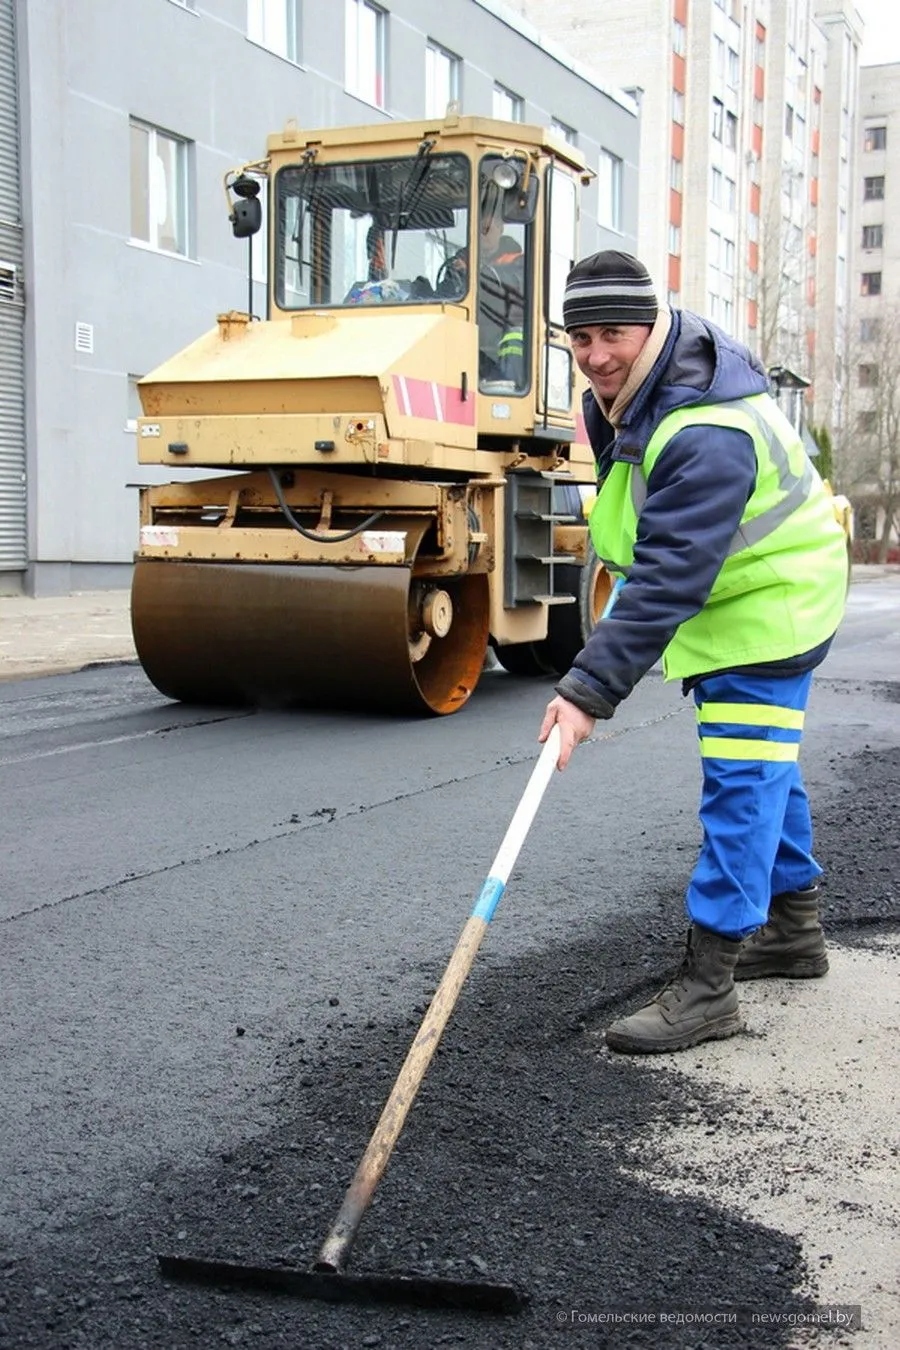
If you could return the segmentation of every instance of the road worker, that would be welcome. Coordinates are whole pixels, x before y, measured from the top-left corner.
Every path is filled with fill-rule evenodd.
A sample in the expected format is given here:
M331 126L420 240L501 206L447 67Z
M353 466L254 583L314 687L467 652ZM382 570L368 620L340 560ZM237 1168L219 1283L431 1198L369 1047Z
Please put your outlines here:
M598 493L589 519L593 544L602 561L621 582L613 609L596 627L546 709L539 740L558 722L561 734L560 768L661 657L666 679L679 679L696 704L702 771L702 845L684 900L690 924L682 967L648 1005L608 1027L605 1040L612 1050L629 1053L675 1051L741 1030L735 980L768 976L799 978L824 975L828 965L819 912L819 866L813 855L810 809L797 761L813 669L823 660L842 616L847 578L847 548L827 494L796 433L770 396L764 370L748 349L696 314L658 303L650 276L640 260L613 249L578 261L567 277L563 315L576 360L590 385L584 397L585 419L598 467Z

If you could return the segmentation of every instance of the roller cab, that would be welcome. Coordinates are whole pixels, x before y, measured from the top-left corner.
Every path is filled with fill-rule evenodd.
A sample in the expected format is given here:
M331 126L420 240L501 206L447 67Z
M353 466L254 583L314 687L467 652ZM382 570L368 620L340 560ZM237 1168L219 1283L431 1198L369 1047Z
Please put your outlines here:
M291 126L269 140L267 159L233 172L226 180L234 233L250 233L261 217L259 193L267 196L270 296L266 319L232 311L218 315L215 326L140 382L139 462L202 471L141 491L140 543L133 581L132 618L138 655L150 679L168 696L193 702L320 705L432 713L452 713L465 703L480 677L489 643L507 669L525 675L567 670L605 604L610 581L590 552L582 504L595 480L572 359L561 323L563 282L576 254L579 185L585 170L577 152L544 129L451 115L443 121L307 132Z

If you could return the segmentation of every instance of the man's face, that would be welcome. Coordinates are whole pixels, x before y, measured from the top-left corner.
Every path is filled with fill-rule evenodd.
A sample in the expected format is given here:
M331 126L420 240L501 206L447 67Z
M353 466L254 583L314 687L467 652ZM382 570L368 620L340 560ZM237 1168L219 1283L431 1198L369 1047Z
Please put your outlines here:
M588 325L572 329L569 335L576 362L599 396L607 402L613 401L625 385L633 365L647 341L652 328L645 325L622 325L612 326Z

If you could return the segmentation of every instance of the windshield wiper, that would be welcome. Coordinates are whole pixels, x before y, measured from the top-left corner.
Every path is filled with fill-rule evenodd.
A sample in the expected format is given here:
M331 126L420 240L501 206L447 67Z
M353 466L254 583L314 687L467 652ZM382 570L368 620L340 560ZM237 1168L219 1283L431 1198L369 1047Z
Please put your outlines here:
M318 185L318 175L313 173L315 166L314 162L319 150L314 147L308 147L303 153L301 166L296 178L296 187L298 202L297 223L292 237L296 247L297 262L301 278L305 267L312 267L312 260L303 260L302 251L303 231L308 213L312 211ZM310 184L309 200L305 194L306 178L313 174L313 180Z
M421 142L418 148L416 157L407 179L401 185L398 193L397 208L391 246L391 272L394 272L399 231L411 217L420 197L432 163L430 156L437 141L427 138ZM404 211L404 203L407 199L409 193L409 205Z

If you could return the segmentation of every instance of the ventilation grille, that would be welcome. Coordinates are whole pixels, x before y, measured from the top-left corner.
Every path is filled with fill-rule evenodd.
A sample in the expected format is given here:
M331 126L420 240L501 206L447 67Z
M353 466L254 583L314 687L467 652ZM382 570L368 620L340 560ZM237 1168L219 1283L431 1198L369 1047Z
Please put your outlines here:
M75 350L81 353L92 354L94 350L94 325L82 322L76 322L75 327Z

